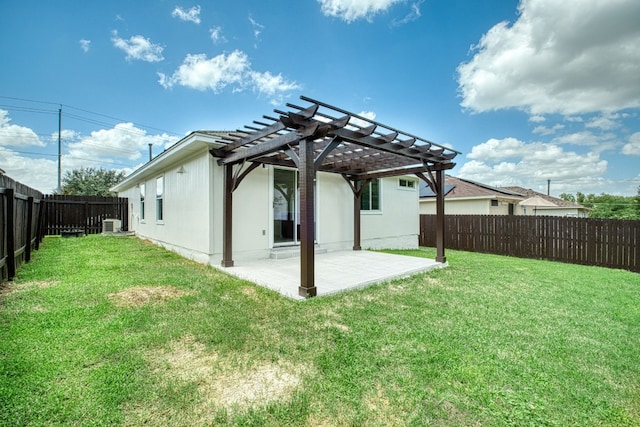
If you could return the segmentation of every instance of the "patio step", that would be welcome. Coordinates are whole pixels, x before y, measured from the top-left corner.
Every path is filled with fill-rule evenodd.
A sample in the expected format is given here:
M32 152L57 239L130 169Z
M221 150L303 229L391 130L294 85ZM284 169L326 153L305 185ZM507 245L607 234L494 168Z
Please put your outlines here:
M272 248L270 255L270 259L284 259L296 257L300 257L300 246L296 245L294 246L289 246ZM322 254L327 253L327 249L319 247L317 244L314 249L315 254Z

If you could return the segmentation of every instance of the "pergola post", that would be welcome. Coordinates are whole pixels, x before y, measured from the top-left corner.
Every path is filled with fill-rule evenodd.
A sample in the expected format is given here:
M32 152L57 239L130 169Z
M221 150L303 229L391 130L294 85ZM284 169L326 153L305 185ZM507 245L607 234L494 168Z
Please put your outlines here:
M314 143L311 137L301 139L299 147L299 179L301 227L300 240L300 278L299 295L306 298L315 296L317 292L315 285L314 232L315 215L314 206L314 182L315 178L314 157Z
M224 267L232 267L234 264L232 257L232 236L233 214L233 164L225 164L223 168L224 180L223 217L223 256L221 264Z
M442 263L446 262L445 251L445 241L444 237L445 219L445 209L444 202L445 204L444 195L445 197L444 185L445 175L444 170L437 170L435 175L436 199L436 261Z
M362 189L364 185L363 181L355 181L355 187L356 191L354 191L354 204L353 208L354 216L354 241L353 250L357 251L361 250L361 201Z

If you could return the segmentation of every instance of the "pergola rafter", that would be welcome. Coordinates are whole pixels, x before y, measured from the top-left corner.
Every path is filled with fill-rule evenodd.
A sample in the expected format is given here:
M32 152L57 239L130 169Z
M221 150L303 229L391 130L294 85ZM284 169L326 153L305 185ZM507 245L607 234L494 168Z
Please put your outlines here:
M287 104L291 111L274 110L279 117L262 116L267 122L255 121L241 130L237 130L220 139L222 147L209 150L225 170L225 182L223 266L233 266L231 226L232 220L232 194L244 177L261 164L267 164L292 167L299 169L300 183L301 233L301 281L299 289L300 295L307 297L316 295L314 280L314 179L317 171L340 174L348 183L354 195L354 250L360 250L360 199L364 188L372 179L412 174L427 182L435 191L437 195L443 195L444 171L454 167L453 159L460 152L350 112L306 97L301 97L309 106L303 107L292 104ZM439 229L437 238L438 250L437 261L445 262L443 234ZM438 214L444 226L444 197L438 197Z

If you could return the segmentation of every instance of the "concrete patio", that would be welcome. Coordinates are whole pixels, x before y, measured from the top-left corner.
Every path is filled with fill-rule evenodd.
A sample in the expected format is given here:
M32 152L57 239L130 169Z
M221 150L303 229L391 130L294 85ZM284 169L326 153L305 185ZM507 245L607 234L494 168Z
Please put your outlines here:
M316 254L315 259L315 284L318 296L323 296L409 276L421 272L443 267L447 265L431 259L382 253L363 250L364 251L340 251ZM244 279L278 292L284 296L298 300L305 299L298 295L298 288L300 284L300 257L280 259L265 259L252 261L236 262L234 267L218 267L223 271L239 278Z

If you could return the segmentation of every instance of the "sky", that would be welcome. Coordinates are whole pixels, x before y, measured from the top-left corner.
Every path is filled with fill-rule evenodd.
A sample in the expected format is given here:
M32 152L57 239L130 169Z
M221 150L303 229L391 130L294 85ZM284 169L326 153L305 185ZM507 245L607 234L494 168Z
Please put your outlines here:
M193 130L236 130L292 104L304 105L301 94L460 151L452 175L496 186L521 186L545 193L549 182L552 196L567 193L636 195L640 182L640 0L256 0L214 1L195 0L93 1L3 0L0 6L0 167L9 177L49 194L58 186L58 131L60 123L61 172L90 167L132 172L148 160L149 144L157 155Z

